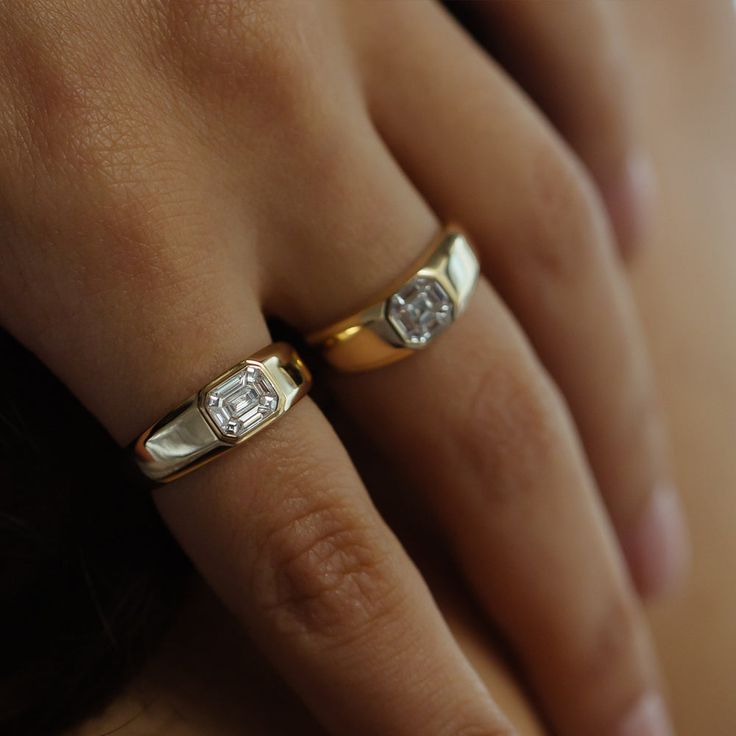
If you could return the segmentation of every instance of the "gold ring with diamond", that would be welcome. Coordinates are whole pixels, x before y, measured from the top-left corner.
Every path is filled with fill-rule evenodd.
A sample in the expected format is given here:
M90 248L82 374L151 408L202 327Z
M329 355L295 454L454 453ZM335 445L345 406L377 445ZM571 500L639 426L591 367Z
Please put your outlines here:
M274 343L239 363L212 381L149 428L133 443L131 450L138 467L148 478L161 483L168 482L187 473L247 440L283 415L309 391L312 376L293 348L285 343Z
M459 228L449 226L442 230L428 248L402 277L385 290L372 305L340 321L309 335L307 339L312 344L322 346L326 360L340 371L354 372L375 369L403 359L418 350L424 349L464 311L476 285L480 271L478 259L466 236Z

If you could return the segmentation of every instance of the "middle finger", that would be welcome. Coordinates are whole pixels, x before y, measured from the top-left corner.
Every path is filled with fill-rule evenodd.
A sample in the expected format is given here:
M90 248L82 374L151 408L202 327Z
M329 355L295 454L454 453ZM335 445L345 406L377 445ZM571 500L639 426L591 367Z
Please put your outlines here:
M431 4L399 3L395 19L404 40L380 56L382 78L394 79L396 84L368 83L372 111L378 128L399 162L438 212L458 220L474 235L487 273L524 328L569 405L637 587L643 594L656 595L679 581L685 565L685 536L679 519L677 494L673 491L651 375L633 304L620 270L602 208L581 166L554 134L552 129L483 53L454 24Z

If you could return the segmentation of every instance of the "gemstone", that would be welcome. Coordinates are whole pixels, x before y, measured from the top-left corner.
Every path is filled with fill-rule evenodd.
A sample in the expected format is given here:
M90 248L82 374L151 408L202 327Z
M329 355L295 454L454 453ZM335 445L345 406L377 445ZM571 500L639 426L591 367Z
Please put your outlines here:
M444 287L435 278L419 276L410 281L390 298L388 306L388 320L407 346L424 346L451 323L453 318L453 303Z
M248 365L208 391L204 401L205 410L223 436L233 439L238 439L262 423L277 411L279 400L278 392L264 370L258 366Z

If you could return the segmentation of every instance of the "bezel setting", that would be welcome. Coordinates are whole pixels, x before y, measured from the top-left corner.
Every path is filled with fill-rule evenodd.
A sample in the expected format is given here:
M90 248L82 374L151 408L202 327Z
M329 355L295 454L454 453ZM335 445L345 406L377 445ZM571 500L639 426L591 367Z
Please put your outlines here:
M265 366L254 361L250 361L233 369L204 388L200 394L200 409L215 433L226 443L238 443L244 440L279 415L282 397Z
M142 474L155 483L169 483L231 450L279 419L307 394L311 385L311 374L293 347L287 343L276 342L259 350L221 374L159 419L136 438L128 449Z
M452 323L454 318L454 303L444 286L435 278L427 275L417 275L411 279L388 299L386 309L387 319L403 343L408 347L415 349L425 347Z
M480 264L472 246L460 227L448 224L407 269L370 303L359 311L309 334L307 338L311 345L321 345L325 359L334 367L344 372L357 372L377 369L403 359L427 347L465 312L480 275Z

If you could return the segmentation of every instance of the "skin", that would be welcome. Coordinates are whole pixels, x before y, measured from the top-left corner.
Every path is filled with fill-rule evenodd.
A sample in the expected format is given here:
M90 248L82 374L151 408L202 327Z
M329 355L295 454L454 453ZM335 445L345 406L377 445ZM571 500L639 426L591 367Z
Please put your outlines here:
M664 3L622 4L621 19L630 47L630 57L641 73L643 137L654 159L661 184L656 224L633 273L637 301L647 330L665 408L671 422L677 469L696 551L688 585L649 611L649 619L662 657L677 733L729 736L736 721L736 703L733 698L736 594L723 561L734 558L736 539L730 530L736 510L736 460L730 446L736 390L736 350L729 336L736 314L736 256L732 243L736 222L729 194L736 168L736 101L732 82L736 51L733 44L732 11L728 3L695 4L682 0ZM101 717L83 726L73 736L95 736L118 727L120 736L267 734L320 732L242 636L233 621L201 586L195 587L177 625L144 676ZM520 680L510 674L487 632L445 564L416 550L416 554L456 638L521 735L544 734ZM689 62L697 51L698 66Z
M0 174L2 254L0 320L62 378L122 445L218 372L270 342L264 316L278 316L305 333L357 308L409 263L446 217L463 222L478 247L485 275L465 317L428 353L377 373L348 379L324 375L365 442L404 458L408 492L433 518L484 613L508 639L545 716L560 734L628 735L643 706L660 713L659 736L667 732L655 657L616 534L640 592L659 592L679 578L686 558L649 364L599 191L579 158L511 80L433 3L306 3L298 5L236 2L60 3L36 1L4 5L0 27L0 148L11 165ZM155 495L161 514L208 583L328 731L337 734L512 734L514 730L453 638L420 573L375 508L341 441L314 403L308 400L245 447ZM452 402L436 388L452 385Z
M653 203L654 183L648 147L644 143L635 91L636 81L621 31L621 12L606 0L573 1L551 3L519 2L468 2L468 11L480 20L481 33L493 48L494 54L524 87L574 148L591 173L598 186L622 251L627 256L633 256L645 237Z

